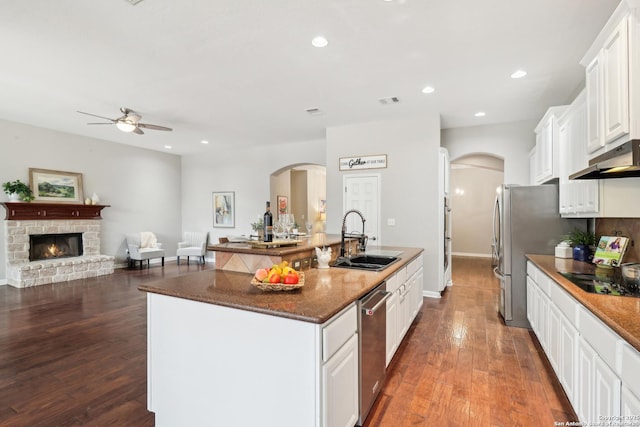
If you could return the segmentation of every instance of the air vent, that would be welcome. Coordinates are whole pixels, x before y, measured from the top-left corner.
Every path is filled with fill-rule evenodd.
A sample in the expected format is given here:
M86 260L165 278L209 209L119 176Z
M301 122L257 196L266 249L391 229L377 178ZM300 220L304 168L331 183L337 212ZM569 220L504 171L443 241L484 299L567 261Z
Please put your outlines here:
M133 6L134 6L141 2L143 0L125 0L125 1Z
M314 116L318 115L322 115L324 113L318 108L310 108L305 110L308 114Z
M394 104L399 103L399 98L395 97L390 97L386 98L381 98L377 100L383 105L390 105Z

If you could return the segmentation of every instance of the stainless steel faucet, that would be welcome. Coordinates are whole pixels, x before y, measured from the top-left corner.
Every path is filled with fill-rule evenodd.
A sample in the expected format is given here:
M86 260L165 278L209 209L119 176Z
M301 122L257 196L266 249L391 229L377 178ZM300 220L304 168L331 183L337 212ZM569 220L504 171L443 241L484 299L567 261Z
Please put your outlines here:
M351 209L345 213L342 224L341 235L341 242L339 258L345 258L345 237L354 237L358 238L359 242L358 247L358 251L365 251L368 238L365 234L365 219L363 215L360 211L355 209ZM362 221L362 234L352 233L346 233L346 217L351 213L355 213L359 215Z

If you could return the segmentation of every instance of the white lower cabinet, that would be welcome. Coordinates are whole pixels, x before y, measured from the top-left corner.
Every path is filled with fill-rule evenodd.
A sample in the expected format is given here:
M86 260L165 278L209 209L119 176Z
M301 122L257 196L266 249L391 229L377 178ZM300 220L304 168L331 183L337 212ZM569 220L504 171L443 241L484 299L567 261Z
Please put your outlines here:
M423 304L423 277L422 256L419 256L408 264L407 267L403 268L387 279L387 291L393 293L386 302L387 316L386 323L387 327L386 336L386 364L388 366Z
M357 335L354 334L324 365L322 369L323 399L323 425L327 426L348 427L354 426L358 419L358 401L359 397L358 380L358 344Z
M585 424L607 421L606 417L636 416L640 414L640 353L606 325L575 299L558 284L529 261L527 265L527 311L530 323L580 421Z
M398 297L397 292L394 291L386 303L386 366L388 366L398 347L397 323L398 313Z

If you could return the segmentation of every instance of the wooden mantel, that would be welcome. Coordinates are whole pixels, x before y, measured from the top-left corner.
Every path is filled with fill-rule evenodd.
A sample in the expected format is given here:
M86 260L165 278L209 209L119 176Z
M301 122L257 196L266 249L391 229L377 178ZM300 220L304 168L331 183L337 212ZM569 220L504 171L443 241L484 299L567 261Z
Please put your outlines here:
M102 219L100 210L111 205L95 205L73 204L62 203L16 202L1 202L0 204L5 207L6 213L5 220L39 220L50 219L57 220L80 219Z

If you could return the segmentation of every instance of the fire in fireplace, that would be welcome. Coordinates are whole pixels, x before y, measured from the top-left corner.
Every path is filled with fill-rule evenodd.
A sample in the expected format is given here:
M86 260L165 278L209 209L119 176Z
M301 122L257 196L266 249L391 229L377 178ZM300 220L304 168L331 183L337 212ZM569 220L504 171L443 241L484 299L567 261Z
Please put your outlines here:
M32 261L55 259L69 257L77 257L83 255L83 250L82 233L64 233L60 234L52 234L30 235L30 251L29 260Z

